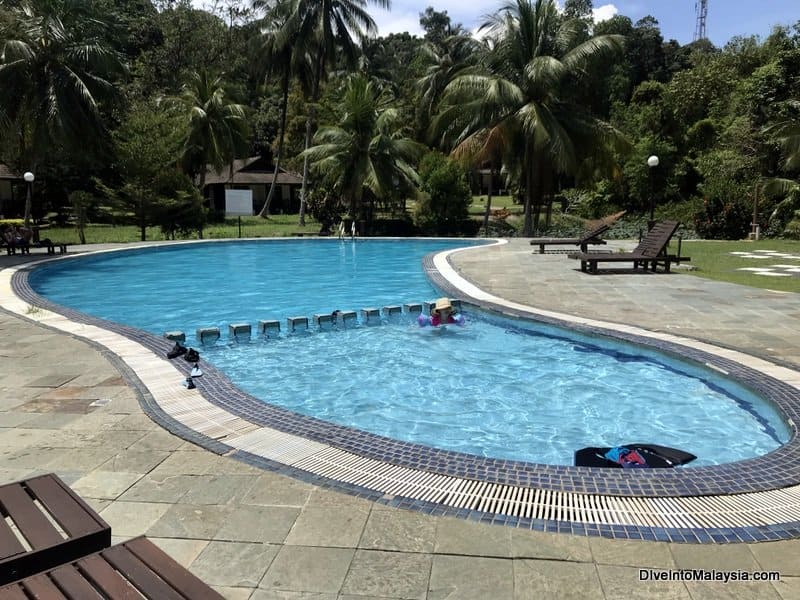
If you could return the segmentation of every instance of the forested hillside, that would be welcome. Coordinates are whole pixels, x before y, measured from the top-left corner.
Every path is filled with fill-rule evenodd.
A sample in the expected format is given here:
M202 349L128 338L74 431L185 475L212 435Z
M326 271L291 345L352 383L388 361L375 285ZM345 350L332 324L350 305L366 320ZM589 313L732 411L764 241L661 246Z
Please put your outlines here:
M768 38L733 38L720 49L704 39L685 46L664 38L652 16L634 22L622 14L594 25L589 0L568 0L562 12L552 0L517 0L499 4L475 36L433 6L419 15L424 37L398 33L379 38L369 10L389 3L378 0L255 0L251 3L221 0L210 11L194 9L188 0L0 0L0 161L15 173L36 173L35 219L130 222L145 227L158 223L188 236L213 218L202 198L208 164L221 173L236 159L260 155L303 178L299 223L309 211L325 224L354 217L374 233L378 219L407 222L407 232L475 234L466 211L473 194L511 194L523 214L518 234L530 235L548 228L551 210L592 219L624 210L630 215L676 216L705 238L746 238L754 218L766 235L800 238L800 21L776 28ZM267 217L274 197L272 190L260 212ZM24 183L16 182L16 198L24 197Z

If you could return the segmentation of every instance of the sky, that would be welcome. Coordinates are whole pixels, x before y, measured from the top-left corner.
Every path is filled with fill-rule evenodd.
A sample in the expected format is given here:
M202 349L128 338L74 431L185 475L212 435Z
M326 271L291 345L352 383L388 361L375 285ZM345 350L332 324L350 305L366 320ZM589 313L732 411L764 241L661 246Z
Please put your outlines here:
M791 25L800 20L800 0L708 0L708 10L706 24L708 38L716 46L721 47L736 35L759 35L763 41L774 25ZM429 6L440 12L446 11L454 23L460 23L469 30L475 29L482 21L481 17L496 10L503 4L503 0L391 0L392 10L387 12L370 3L368 10L378 24L381 35L406 31L415 35L421 35L418 16ZM696 0L617 0L610 2L595 0L593 4L597 20L604 20L616 14L628 16L634 23L644 16L650 15L657 18L664 40L676 39L681 45L692 42L696 26Z

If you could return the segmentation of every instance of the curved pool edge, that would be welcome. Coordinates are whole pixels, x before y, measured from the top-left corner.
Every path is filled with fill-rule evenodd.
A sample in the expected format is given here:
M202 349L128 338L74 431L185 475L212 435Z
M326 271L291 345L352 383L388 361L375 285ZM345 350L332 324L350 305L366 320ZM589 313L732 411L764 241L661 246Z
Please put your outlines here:
M384 439L335 426L320 429L314 419L290 419L279 410L266 415L222 375L209 368L196 394L179 385L188 372L188 366L162 358L171 343L137 330L104 322L53 304L37 295L27 285L28 266L4 272L2 292L9 282L13 299L2 293L2 306L21 316L102 345L121 358L154 401L154 406L142 406L154 419L176 434L218 453L231 455L244 461L392 505L529 528L633 539L665 539L675 541L749 541L797 537L800 502L796 488L800 474L770 465L763 475L734 490L728 477L742 477L741 467L765 457L728 465L662 472L638 472L606 471L490 460L421 448L410 444L386 445ZM710 471L694 481L681 481L686 473ZM729 502L720 497L696 498L704 494L733 494ZM451 286L446 267L438 285ZM426 269L435 268L439 258L426 260ZM42 308L27 315L29 305ZM778 451L797 446L794 440ZM517 308L499 305L506 312Z

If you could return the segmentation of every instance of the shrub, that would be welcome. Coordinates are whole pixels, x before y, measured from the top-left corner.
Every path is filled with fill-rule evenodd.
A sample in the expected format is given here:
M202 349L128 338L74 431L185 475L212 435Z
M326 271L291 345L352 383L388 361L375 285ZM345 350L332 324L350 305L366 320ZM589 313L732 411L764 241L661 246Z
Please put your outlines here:
M467 234L470 221L468 211L472 198L465 172L456 162L446 157L441 152L430 152L421 161L419 172L422 183L420 197L417 202L415 214L415 222L420 229L427 233L448 235L457 234Z
M748 210L738 202L732 200L725 202L715 198L704 200L702 208L694 215L695 231L702 237L708 239L720 239L733 240L745 238L749 231L750 216Z
M307 197L307 209L310 215L321 224L320 234L331 234L334 226L342 220L342 217L346 210L345 206L340 197L318 188L311 191Z

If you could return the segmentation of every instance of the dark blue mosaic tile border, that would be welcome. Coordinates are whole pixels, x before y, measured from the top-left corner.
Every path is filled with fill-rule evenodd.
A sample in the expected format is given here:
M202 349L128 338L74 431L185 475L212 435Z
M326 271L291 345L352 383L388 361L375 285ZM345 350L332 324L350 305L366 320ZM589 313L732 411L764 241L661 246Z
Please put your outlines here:
M795 428L790 442L765 456L726 465L686 469L641 471L611 470L537 464L486 458L435 449L390 439L350 428L332 424L266 404L241 391L223 374L209 364L203 364L206 376L196 381L199 392L207 399L228 411L252 422L334 446L355 454L398 465L448 475L497 483L552 490L596 494L649 497L707 495L752 492L785 487L800 483L800 449ZM729 372L731 376L772 401L795 423L800 409L800 391L739 364L688 348L637 336L584 327L488 303L465 297L436 271L430 254L422 263L434 284L445 293L506 317L531 319L592 334L605 336L649 346L670 354L714 365ZM169 341L137 329L102 320L56 304L36 294L29 286L28 274L32 266L17 271L12 279L12 288L17 295L30 304L62 314L74 321L96 325L123 335L164 356L173 344ZM215 452L224 453L230 448L185 428L151 406L154 419L171 421L170 430ZM354 486L331 482L334 486L350 493L374 495ZM179 358L174 361L184 375L188 375L191 365ZM403 499L413 504L424 510L423 502ZM445 507L433 505L436 511L448 511ZM282 465L279 470L291 469L297 477L298 471ZM515 526L527 526L520 520Z

